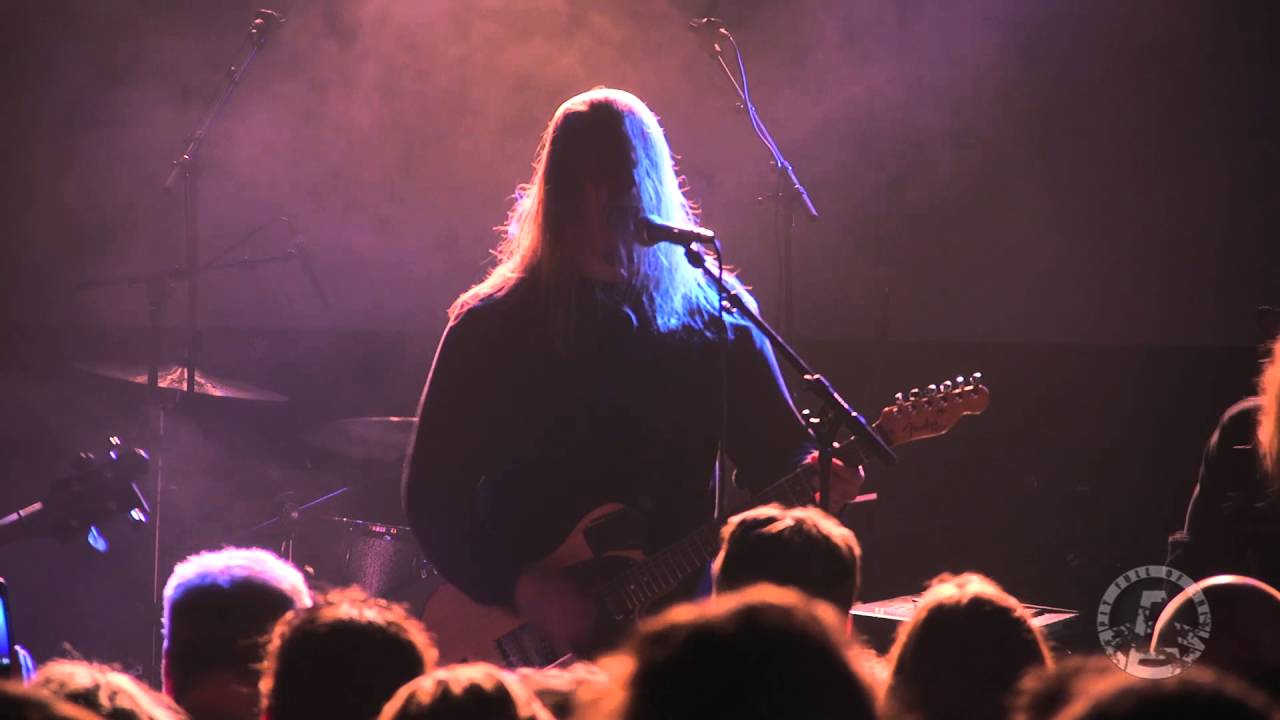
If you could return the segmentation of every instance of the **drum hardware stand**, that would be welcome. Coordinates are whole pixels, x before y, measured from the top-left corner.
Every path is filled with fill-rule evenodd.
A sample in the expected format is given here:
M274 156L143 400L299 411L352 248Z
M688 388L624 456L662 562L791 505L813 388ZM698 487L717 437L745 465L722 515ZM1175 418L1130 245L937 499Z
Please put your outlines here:
M277 525L284 526L286 534L279 547L279 554L291 562L294 558L294 546L299 525L303 515L312 508L350 491L351 486L344 486L300 505L296 503L297 493L291 491L283 494L277 498L280 509L278 514L266 521L233 535L232 541L237 542L258 532Z
M193 286L197 275L216 270L250 268L265 264L290 262L297 257L297 249L292 249L278 254L209 263L194 270L184 267L119 277L101 278L84 281L77 286L77 291L112 286L145 286L148 311L147 374L147 423L154 470L154 482L151 496L153 525L152 568L153 572L152 597L156 607L160 607L164 579L160 562L164 474L164 459L168 451L166 440L166 422L168 414L182 399L184 392L159 385L159 371L163 354L164 320L171 291L177 282L186 281ZM194 388L196 377L188 356L188 363L183 369L186 389ZM157 631L152 651L153 666L159 667L159 635Z
M296 493L290 492L281 495L281 518L287 533L286 538L282 543L279 551L280 555L292 563L294 558L294 549L299 523L301 510L296 501Z
M177 403L181 393L172 393L158 384L162 338L162 323L169 294L176 282L185 281L187 285L187 344L185 356L185 392L197 393L196 361L202 348L198 323L199 277L204 271L234 267L248 267L267 262L287 261L297 255L297 247L282 255L200 265L198 205L199 191L199 153L212 125L274 29L284 22L284 18L274 11L262 9L255 12L246 37L248 49L237 49L237 57L243 56L241 63L229 66L225 85L188 138L183 152L175 162L162 188L168 192L181 180L183 188L184 233L186 262L181 268L120 278L92 280L79 285L78 290L104 286L146 284L150 333L147 378L150 394L148 421L153 439L155 478L153 501L154 535L152 600L157 611L153 615L152 667L158 671L161 655L160 613L162 586L160 563L163 458L167 449L164 444L166 411Z

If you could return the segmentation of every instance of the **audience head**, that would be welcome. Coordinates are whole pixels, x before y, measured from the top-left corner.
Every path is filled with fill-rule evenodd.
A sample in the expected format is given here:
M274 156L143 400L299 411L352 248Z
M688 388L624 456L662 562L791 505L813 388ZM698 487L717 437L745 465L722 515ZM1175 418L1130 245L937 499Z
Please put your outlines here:
M445 667L411 681L400 689L384 707L377 720L552 720L553 717L529 689L525 688L513 674L487 663L464 663Z
M912 618L900 627L889 657L890 678L885 701L885 708L894 716L931 718L1005 718L1007 697L1025 671L1052 664L1044 638L1017 601L986 576L967 572L960 575L942 575L935 579L923 596Z
M1263 472L1270 479L1272 488L1280 491L1280 336L1270 344L1269 357L1264 364L1258 380L1258 394L1262 401L1258 419L1256 446Z
M355 587L333 591L317 599L315 606L294 610L277 622L269 641L261 683L264 719L277 720L328 717L361 720L373 718L402 685L434 668L438 652L421 622L407 614L401 606L371 597Z
M1188 720L1203 718L1218 720L1280 720L1280 711L1258 690L1228 674L1197 664L1174 676L1158 680L1115 679L1090 684L1057 718L1061 720Z
M1054 667L1034 668L1022 677L1011 696L1009 717L1013 720L1052 720L1069 704L1101 684L1131 680L1138 681L1119 669L1113 661L1104 655L1094 654L1066 658L1056 663Z
M755 718L842 718L849 720L874 717L874 696L847 656L850 648L838 614L831 606L792 589L763 584L717 596L705 603L679 605L643 623L619 655L602 660L602 666L614 677L614 687L584 705L585 716L633 720L673 720L714 717Z
M187 717L170 699L148 687L136 678L112 667L82 660L60 659L43 664L32 681L32 688L46 693L87 709L109 720L174 720Z
M83 708L51 695L31 688L25 688L18 683L10 681L0 681L0 717L9 720L101 720L99 716Z
M608 677L596 664L585 662L576 662L563 667L537 668L520 668L514 671L517 678L523 686L531 690L555 718L567 718L573 715L578 705L578 701L584 694L599 691L608 683Z
M856 599L860 577L861 550L855 535L836 518L815 507L785 507L776 503L747 510L731 518L721 531L721 549L713 564L713 582L717 592L736 589L760 582L792 587L833 604L838 610L848 610Z
M1280 697L1280 647L1274 629L1280 628L1280 591L1263 581L1245 575L1223 574L1201 580L1180 592L1166 604L1153 626L1153 647L1176 647L1177 637L1185 626L1179 622L1179 615L1195 612L1196 599L1201 597L1211 610L1212 633L1203 639L1203 649L1195 662L1223 670L1250 681L1275 697Z
M268 550L232 547L194 554L176 565L163 591L164 654L162 675L165 692L198 719L256 718L258 710L257 690L265 640L277 620L292 609L309 607L313 601L305 579L297 568Z

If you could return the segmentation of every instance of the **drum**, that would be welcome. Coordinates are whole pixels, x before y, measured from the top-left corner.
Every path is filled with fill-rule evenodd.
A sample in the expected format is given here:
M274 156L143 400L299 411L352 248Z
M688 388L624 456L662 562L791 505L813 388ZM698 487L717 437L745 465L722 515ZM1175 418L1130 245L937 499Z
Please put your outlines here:
M420 583L426 583L439 578L423 555L408 527L344 518L336 518L345 528L341 549L343 560L340 584L358 584L372 595L393 599Z
M357 585L371 595L405 604L411 612L419 614L434 592L444 581L425 558L415 538L407 527L378 522L341 517L316 517L302 525L297 544L297 562L311 577L316 588Z

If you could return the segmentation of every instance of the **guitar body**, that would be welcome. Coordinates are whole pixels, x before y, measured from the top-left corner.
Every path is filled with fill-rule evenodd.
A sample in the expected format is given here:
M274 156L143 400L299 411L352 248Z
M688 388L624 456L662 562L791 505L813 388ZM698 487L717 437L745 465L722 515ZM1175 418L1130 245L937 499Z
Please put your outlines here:
M483 605L471 599L453 585L444 584L434 593L423 609L422 620L435 638L441 662L484 661L511 667L544 666L554 663L570 652L591 653L591 646L560 647L507 608ZM593 549L587 537L592 528L625 509L621 504L611 503L599 507L584 516L557 549L526 571L526 575L541 574L566 577L588 586L617 573L645 557L640 550L628 548ZM634 617L616 618L598 608L592 638L603 641L615 639Z
M453 585L444 584L433 593L424 608L422 620L433 636L440 653L440 663L445 664L468 661L482 661L504 666L513 665L505 656L497 639L508 635L523 625L523 621L513 613L503 608L482 605L472 600Z
M629 510L615 503L601 506L586 515L555 551L525 571L517 583L517 603L532 616L525 619L508 609L477 604L452 585L442 585L424 606L423 621L435 637L442 662L483 661L514 667L541 667L560 662L566 655L591 656L615 644L631 624L700 574L719 550L719 524L712 520L682 539L649 555L640 551L635 532L627 532ZM897 397L895 404L884 408L873 426L890 446L945 434L964 416L985 412L990 394L977 373L968 380L962 377ZM813 474L803 466L758 493L751 504L777 502L789 506L814 502ZM847 464L858 464L863 454L852 440L833 447L834 456ZM535 628L564 626L577 626L572 637L553 638ZM575 588L564 593L566 583ZM558 622L541 622L552 617Z

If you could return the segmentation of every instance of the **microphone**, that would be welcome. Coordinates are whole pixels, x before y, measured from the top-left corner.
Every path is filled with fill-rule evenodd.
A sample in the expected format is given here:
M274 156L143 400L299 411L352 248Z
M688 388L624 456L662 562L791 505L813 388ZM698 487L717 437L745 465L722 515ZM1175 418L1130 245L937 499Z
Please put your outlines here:
M331 308L327 295L324 290L315 267L314 261L306 245L303 237L292 219L286 217L281 219L287 224L294 246L289 253L297 258L301 269L318 298L323 308L327 311Z
M285 16L273 10L263 8L255 11L254 16L255 23L260 21L264 24L283 24L286 20Z
M249 29L250 38L258 47L262 47L271 31L286 22L286 18L276 11L269 9L257 9L255 13Z
M636 224L641 231L640 244L650 248L662 242L672 243L687 248L694 242L709 244L714 243L716 236L714 232L705 228L695 227L683 227L667 224L646 216L639 219Z
M686 26L693 32L702 36L710 45L710 53L714 56L719 56L722 52L719 42L721 37L729 37L729 33L725 27L724 21L719 18L711 17L694 18Z

